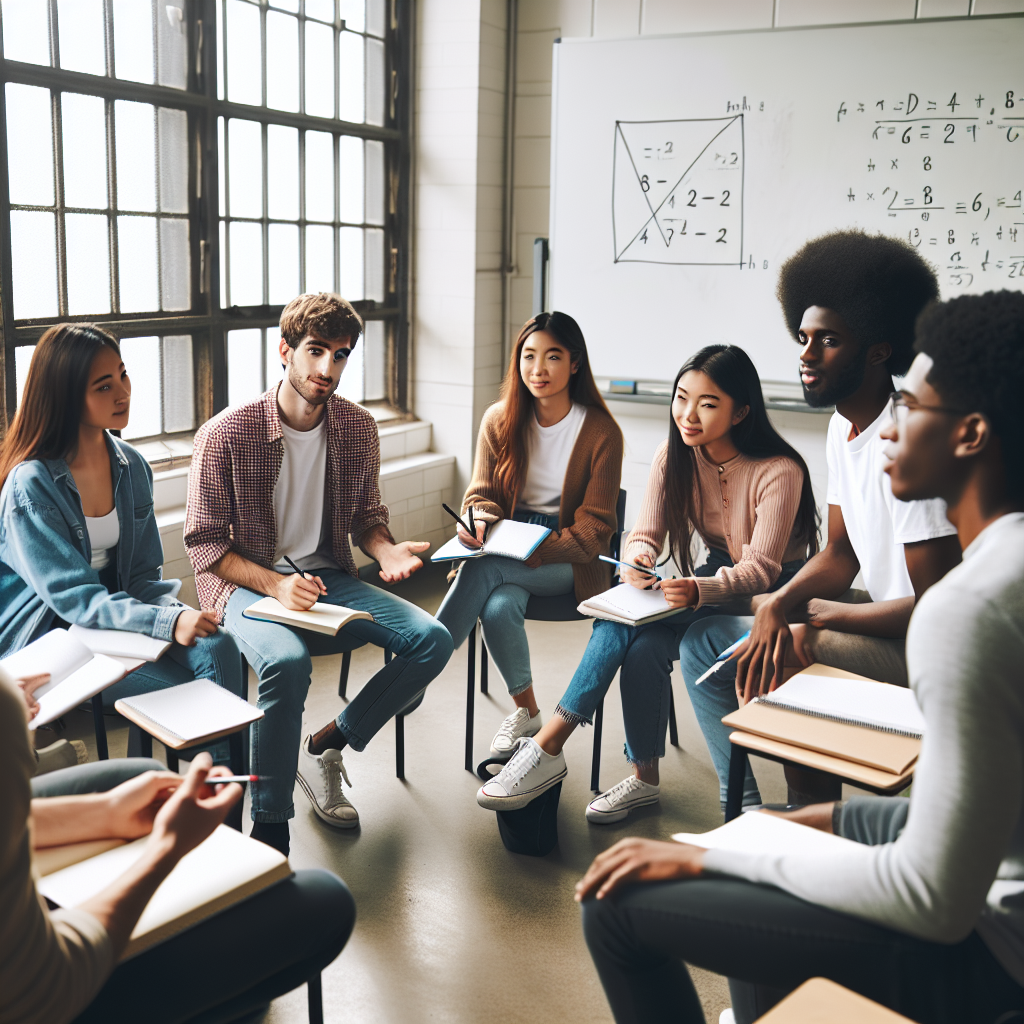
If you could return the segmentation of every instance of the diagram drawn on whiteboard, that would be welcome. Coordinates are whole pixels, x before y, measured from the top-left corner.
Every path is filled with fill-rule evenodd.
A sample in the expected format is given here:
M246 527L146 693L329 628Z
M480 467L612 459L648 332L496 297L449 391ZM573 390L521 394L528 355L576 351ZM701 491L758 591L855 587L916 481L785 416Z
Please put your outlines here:
M613 230L615 262L741 266L743 259L744 126L742 113L725 118L616 122L613 179Z

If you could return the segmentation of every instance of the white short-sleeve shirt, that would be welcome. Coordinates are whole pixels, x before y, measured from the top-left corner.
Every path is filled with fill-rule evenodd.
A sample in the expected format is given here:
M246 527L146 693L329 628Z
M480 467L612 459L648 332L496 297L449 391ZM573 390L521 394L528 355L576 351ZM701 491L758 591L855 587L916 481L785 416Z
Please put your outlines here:
M559 512L564 481L570 457L586 417L586 407L575 402L568 413L563 419L549 427L541 427L534 414L530 418L528 441L528 460L526 477L516 505L521 509L553 515Z

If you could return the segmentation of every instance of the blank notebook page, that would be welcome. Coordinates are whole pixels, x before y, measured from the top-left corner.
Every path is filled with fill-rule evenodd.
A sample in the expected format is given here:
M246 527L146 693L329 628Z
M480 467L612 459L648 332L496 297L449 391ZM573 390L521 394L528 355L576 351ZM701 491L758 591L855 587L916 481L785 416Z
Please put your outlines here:
M667 611L670 607L662 591L642 590L624 583L589 600L588 604L605 607L631 619L637 619Z
M167 732L186 742L217 732L236 728L261 717L259 710L223 688L208 680L198 680L177 686L133 697L122 699L124 703L155 723Z

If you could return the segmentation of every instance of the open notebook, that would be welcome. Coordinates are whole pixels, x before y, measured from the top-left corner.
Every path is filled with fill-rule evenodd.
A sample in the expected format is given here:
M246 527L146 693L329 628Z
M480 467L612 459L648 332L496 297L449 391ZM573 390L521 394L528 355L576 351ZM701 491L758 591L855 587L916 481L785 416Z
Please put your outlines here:
M145 730L163 742L166 737L173 748L178 749L234 732L245 725L263 718L262 711L211 681L203 679L119 700L114 705L118 711L133 720L142 718Z
M343 626L354 620L366 620L373 621L373 616L368 612L319 601L308 611L295 611L286 608L273 597L265 597L243 610L243 616L251 619L269 621L306 629L330 635L336 635Z
M530 557L552 531L546 527L505 519L490 528L482 547L478 549L472 549L463 545L457 536L448 541L431 556L431 561L459 560L480 557L486 555L497 555L524 561Z
M577 610L584 615L634 625L658 620L674 614L682 609L669 607L662 590L642 590L625 583L622 583L581 603Z
M15 679L42 673L50 673L50 682L34 691L34 695L40 706L39 714L29 723L29 730L47 724L81 704L128 674L125 665L104 654L96 654L66 629L54 629L0 662L5 671Z
M121 960L128 959L292 875L287 859L272 847L246 837L222 824L202 843L181 860L155 892L138 921ZM149 837L97 852L97 844L85 843L39 851L35 858L39 893L60 907L75 907L98 894L124 874L141 856ZM68 865L68 858L79 854L84 858Z
M829 852L852 844L850 840L768 814L757 812L744 813L722 826L702 834L679 833L671 835L673 840L707 849L722 849L737 852L783 854L813 852L828 856Z
M171 641L160 640L141 633L119 630L86 628L73 623L67 632L95 654L156 662L172 645Z

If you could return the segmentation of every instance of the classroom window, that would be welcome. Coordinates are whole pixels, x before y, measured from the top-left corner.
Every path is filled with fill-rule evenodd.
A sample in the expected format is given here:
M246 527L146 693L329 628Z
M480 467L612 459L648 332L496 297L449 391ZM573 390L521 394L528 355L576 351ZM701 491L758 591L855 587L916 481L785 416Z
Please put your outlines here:
M0 0L3 46L0 134L6 145L8 188L0 200L6 275L1 284L6 419L17 406L31 347L48 326L67 320L96 320L124 340L125 361L133 380L132 438L188 432L223 406L250 399L280 378L276 325L282 305L303 291L335 290L354 303L368 325L339 390L351 400L405 406L408 238L407 193L409 46L402 27L411 16L409 0L107 0Z

